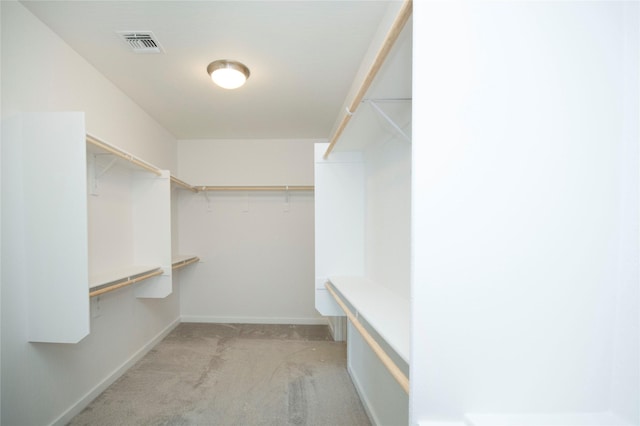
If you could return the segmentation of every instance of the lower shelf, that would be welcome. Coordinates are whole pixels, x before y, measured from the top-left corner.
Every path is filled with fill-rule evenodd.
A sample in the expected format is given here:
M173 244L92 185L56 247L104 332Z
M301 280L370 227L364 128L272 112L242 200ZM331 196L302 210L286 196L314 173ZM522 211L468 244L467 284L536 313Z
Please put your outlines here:
M156 276L162 275L163 271L161 267L138 266L133 266L125 268L95 275L90 278L89 292L89 296L92 297L100 295Z
M174 255L172 261L172 269L175 270L182 268L189 265L200 261L199 257L191 255Z
M363 317L367 322L389 345L405 362L409 363L410 349L410 305L408 300L398 296L385 287L363 277L351 276L332 276L328 279L340 293L353 307L359 316Z

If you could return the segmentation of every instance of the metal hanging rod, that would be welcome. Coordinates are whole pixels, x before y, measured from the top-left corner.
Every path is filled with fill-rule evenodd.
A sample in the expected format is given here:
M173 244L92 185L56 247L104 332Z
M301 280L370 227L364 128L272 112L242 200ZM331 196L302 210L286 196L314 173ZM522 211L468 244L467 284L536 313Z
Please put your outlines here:
M409 394L410 384L409 380L407 377L393 361L366 329L362 324L341 299L330 282L326 282L325 286L330 293L345 313L347 317L354 327L360 333L363 338L393 377L407 394Z
M172 269L175 270L182 268L189 265L200 261L199 257L195 256L195 257L190 258L179 261L172 264Z
M361 103L367 91L370 87L405 25L412 13L412 0L404 0L404 1L390 29L385 38L383 43L356 94L336 130L329 140L329 145L323 157L327 159L357 108Z

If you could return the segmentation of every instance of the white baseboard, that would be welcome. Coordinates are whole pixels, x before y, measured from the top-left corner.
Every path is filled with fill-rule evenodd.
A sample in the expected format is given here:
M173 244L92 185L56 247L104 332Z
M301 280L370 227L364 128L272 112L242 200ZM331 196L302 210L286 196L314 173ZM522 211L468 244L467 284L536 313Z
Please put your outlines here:
M99 383L55 420L51 425L54 426L62 426L67 424L72 418L78 414L91 402L119 378L130 368L171 332L180 322L180 318L177 318L146 344L136 352L127 360L117 368L103 380Z
M183 315L181 318L181 322L188 323L223 323L227 324L231 323L244 324L275 324L298 325L327 325L327 319L323 317L315 318L288 318L266 317L225 317L205 316Z

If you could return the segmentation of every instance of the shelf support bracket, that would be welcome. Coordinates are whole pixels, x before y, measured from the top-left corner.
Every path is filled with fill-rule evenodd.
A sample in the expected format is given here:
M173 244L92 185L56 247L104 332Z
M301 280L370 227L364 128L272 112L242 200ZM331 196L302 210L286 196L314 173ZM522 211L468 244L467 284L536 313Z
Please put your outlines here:
M211 201L209 197L207 189L203 186L201 189L201 193L202 192L207 203L207 211L210 212L212 211L211 205Z
M88 156L88 179L89 195L99 196L98 183L99 179L107 173L116 163L118 158L114 156L108 164L100 171L98 171L97 158L98 155L113 155L111 154L95 154L95 153Z
M362 102L367 103L373 107L375 111L391 125L407 142L411 142L411 138L380 108L373 100L368 99Z
M290 208L289 199L289 187L287 184L285 187L285 200L283 212L289 212Z

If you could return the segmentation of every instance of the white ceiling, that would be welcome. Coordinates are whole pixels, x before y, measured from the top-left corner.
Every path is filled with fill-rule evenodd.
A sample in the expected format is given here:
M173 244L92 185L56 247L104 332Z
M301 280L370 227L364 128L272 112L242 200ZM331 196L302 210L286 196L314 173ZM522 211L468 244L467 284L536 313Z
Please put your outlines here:
M128 95L178 139L209 139L328 138L356 73L388 6L388 1L302 0L290 1L30 1L24 0L23 4L111 81ZM215 59L234 59L245 63L251 70L251 77L243 88L231 91L215 87L206 72L206 66ZM152 31L164 49L163 54L134 54L116 31Z

